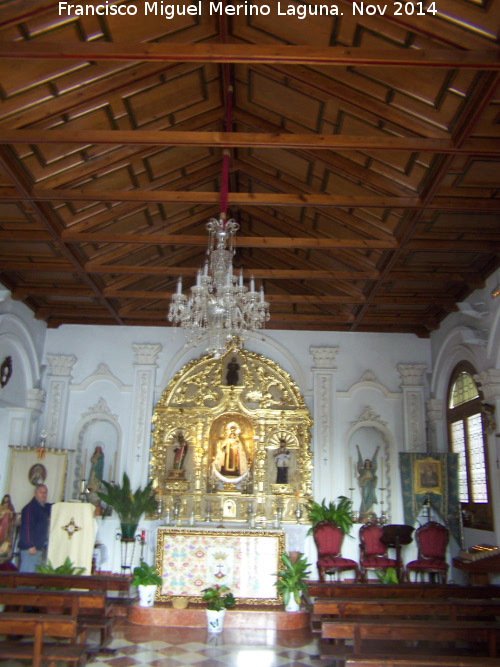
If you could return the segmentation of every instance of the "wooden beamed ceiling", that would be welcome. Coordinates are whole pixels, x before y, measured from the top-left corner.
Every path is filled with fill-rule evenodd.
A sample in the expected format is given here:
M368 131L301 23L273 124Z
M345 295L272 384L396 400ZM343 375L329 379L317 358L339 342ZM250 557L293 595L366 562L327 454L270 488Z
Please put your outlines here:
M268 328L429 334L500 266L500 50L499 45L500 1L435 0L435 11L398 15L390 2L386 14L355 15L352 0L339 0L339 16L277 16L273 2L269 16L177 15L169 20L144 14L142 1L117 0L114 4L138 7L136 16L67 15L52 0L0 0L0 282L52 328L64 324L95 324L168 326L168 305L179 275L188 288L206 257L206 222L219 212L223 150L230 149L228 212L240 223L234 265L264 284L271 314ZM227 128L227 81L233 83L231 123ZM319 4L288 0L291 6ZM101 5L103 1L89 0L83 7Z

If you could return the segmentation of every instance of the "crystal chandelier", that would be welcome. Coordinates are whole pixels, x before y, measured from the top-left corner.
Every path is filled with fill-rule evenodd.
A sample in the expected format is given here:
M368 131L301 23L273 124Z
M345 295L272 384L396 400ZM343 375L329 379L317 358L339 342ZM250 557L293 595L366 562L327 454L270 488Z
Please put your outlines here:
M262 285L259 293L255 291L254 278L251 277L249 290L244 284L242 269L238 277L233 274L233 263L235 237L240 225L233 219L226 219L229 184L229 150L224 148L221 181L221 203L219 219L211 218L207 224L209 239L207 253L208 259L203 268L198 271L196 283L191 289L191 294L188 298L182 291L182 278L178 280L176 293L172 297L168 317L169 321L182 327L186 336L186 345L197 345L205 336L208 340L207 351L219 358L235 337L241 337L249 331L261 329L269 319L269 305L265 300L264 291ZM232 85L227 85L226 131L230 131L233 89Z
M240 337L249 331L261 329L269 319L269 304L265 299L263 286L256 292L253 276L250 281L250 288L244 285L242 269L237 277L233 273L234 239L239 226L233 218L226 221L222 213L219 219L213 218L206 225L209 232L208 259L203 269L198 270L196 283L191 289L191 294L188 298L182 291L182 277L178 280L176 293L172 297L168 318L174 325L180 325L184 330L188 345L196 345L204 336L208 338L207 351L219 358L236 335Z

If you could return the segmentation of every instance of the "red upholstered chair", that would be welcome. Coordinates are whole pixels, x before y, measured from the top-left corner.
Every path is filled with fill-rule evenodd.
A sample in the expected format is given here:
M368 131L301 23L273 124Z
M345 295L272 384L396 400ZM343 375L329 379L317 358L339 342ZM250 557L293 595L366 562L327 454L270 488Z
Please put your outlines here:
M396 570L399 568L396 560L388 557L387 552L387 546L382 543L380 539L383 533L382 527L378 524L370 523L362 526L359 531L360 545L360 577L362 582L367 582L367 570L380 570L385 571L388 567L392 567Z
M317 565L320 583L324 583L325 579L325 574L337 574L338 579L340 572L353 570L355 574L355 580L357 583L359 576L359 571L357 561L342 557L341 551L344 535L339 527L335 524L329 521L321 521L313 527L313 536L318 554Z
M415 533L415 537L418 549L418 555L417 560L412 561L406 565L406 580L410 583L410 572L415 572L415 581L417 581L420 573L421 582L424 580L424 574L428 573L431 581L436 577L439 582L445 584L447 579L448 564L445 559L449 536L449 532L447 528L441 524L430 520L429 522L419 527Z

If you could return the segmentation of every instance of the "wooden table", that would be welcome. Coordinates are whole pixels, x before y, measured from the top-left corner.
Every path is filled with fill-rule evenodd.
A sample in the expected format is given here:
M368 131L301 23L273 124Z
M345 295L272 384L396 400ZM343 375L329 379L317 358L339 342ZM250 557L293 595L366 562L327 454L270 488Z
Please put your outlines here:
M490 581L489 574L500 573L500 555L496 555L473 561L465 561L458 558L454 558L452 563L455 568L465 572L468 576L469 585L489 585Z

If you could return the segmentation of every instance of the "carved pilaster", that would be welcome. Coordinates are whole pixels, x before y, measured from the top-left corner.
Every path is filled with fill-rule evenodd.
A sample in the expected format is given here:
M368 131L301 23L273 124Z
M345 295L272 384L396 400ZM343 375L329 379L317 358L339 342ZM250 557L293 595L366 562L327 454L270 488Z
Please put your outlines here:
M72 377L71 374L72 369L77 360L76 355L60 355L48 354L46 357L48 368L48 373L46 378L47 384L47 402L45 428L47 434L46 447L64 447L64 432L67 416L67 412L69 397L69 391Z
M500 400L500 369L491 368L473 376L475 381L479 384L484 397L484 400L489 403L493 403L497 400Z
M310 347L310 352L313 357L315 366L312 368L313 376L314 400L314 457L315 461L314 472L314 480L315 492L318 496L325 495L331 495L333 483L333 471L331 463L331 451L334 438L334 419L336 384L336 380L334 364L339 347Z
M152 365L156 363L159 354L162 348L161 344L133 344L132 347L134 354L134 364L141 365Z
M134 486L143 485L149 477L149 454L151 442L151 417L153 410L154 391L156 372L156 359L163 346L159 344L132 344L134 356L134 378L132 402L132 418L130 426L130 438L128 464L127 469L132 471L131 480Z
M424 452L427 448L427 443L425 423L424 398L424 374L426 370L426 365L422 364L398 364L397 368L402 380L401 385L403 390L404 404L405 444L405 450L413 452Z
M334 364L339 348L337 347L315 347L311 346L309 349L310 354L313 356L315 368L326 368L333 369L335 368Z
M426 414L428 426L428 447L430 453L437 452L441 450L439 442L440 438L439 436L442 431L442 424L444 415L443 412L443 400L431 399L426 402Z

